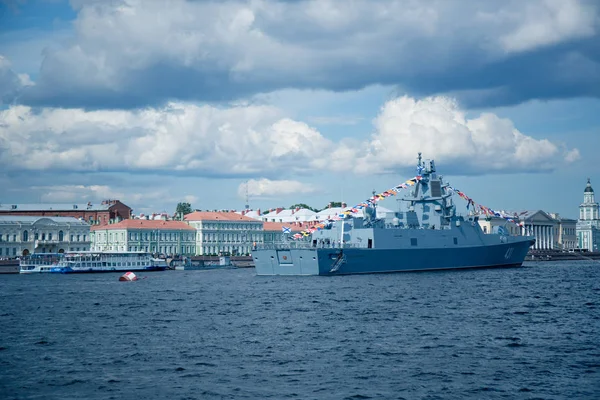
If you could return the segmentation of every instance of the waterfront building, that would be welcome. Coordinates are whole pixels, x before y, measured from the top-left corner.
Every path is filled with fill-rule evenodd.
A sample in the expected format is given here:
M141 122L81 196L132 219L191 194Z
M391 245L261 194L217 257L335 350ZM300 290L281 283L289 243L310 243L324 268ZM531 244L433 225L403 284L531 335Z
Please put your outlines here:
M46 204L42 203L32 204L0 204L0 215L16 215L46 217L71 217L84 220L91 225L102 225L114 223L130 218L132 209L118 200L105 200L98 204L94 204L90 202L79 204Z
M184 219L192 227L196 229L196 255L245 255L250 254L253 246L264 242L263 222L257 220L235 212L221 211L196 211L189 214L185 215Z
M270 244L279 243L283 241L289 240L289 236L292 234L301 232L303 228L297 225L285 223L277 222L263 222L264 240L264 244ZM290 230L289 234L288 232L284 233L284 227Z
M108 225L91 227L92 250L97 251L141 251L169 255L194 255L196 247L196 230L183 221L172 221L137 219L128 219L117 223Z
M584 192L584 201L579 207L579 219L576 226L576 231L578 248L590 251L600 251L600 224L599 205L595 200L594 191L591 185L589 177Z
M552 250L555 246L555 237L558 237L557 232L559 224L551 215L542 210L531 210L512 214L520 222L521 228L521 236L530 235L535 236L536 242L531 248L534 250Z
M562 217L556 213L550 213L550 215L557 223L557 234L554 239L554 249L563 250L567 250L577 248L577 241L576 230L577 220Z
M35 253L63 253L69 251L83 251L90 250L90 226L85 222L72 217L43 217L16 215L0 215L0 258L12 258Z
M313 216L316 214L313 210L297 208L293 209L276 208L269 211L269 212L261 215L259 210L255 213L251 211L244 213L245 216L265 222L270 222L285 223L298 225L305 224L313 220Z
M480 215L478 222L482 229L483 233L488 234L497 233L503 230L508 234L512 236L518 236L522 234L522 230L520 226L514 223L510 222L503 218L494 216L495 217L485 217L484 215Z
M260 214L260 210L254 211L241 212L241 214L264 222L289 224L291 226L311 226L316 224L325 220L335 220L342 212L351 209L344 204L343 207L329 207L317 212L307 209L299 209L301 208L291 209L278 208L270 210L267 214ZM377 206L377 217L383 219L389 213L394 212L381 206Z

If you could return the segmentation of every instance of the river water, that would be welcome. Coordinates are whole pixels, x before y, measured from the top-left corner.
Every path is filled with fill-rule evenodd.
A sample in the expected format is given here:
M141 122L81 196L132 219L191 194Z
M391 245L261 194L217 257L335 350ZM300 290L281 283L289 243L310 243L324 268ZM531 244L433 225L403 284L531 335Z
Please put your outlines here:
M118 282L119 274L0 276L0 399L466 399L600 399L600 262L563 261L525 264L523 268L327 277L256 277L253 269L158 272L143 274L137 282Z

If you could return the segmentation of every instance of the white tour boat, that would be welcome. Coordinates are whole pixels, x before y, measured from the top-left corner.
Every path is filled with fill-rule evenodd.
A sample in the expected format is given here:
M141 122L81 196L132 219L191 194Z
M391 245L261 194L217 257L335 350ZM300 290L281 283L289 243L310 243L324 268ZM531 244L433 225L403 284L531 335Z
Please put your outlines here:
M38 254L22 257L20 273L32 273L36 272L47 273L61 273L65 274L74 273L121 272L130 271L164 271L167 267L166 260L154 258L151 253L143 252L110 252L82 251L80 252L70 252L58 255L54 254L52 258L47 253L45 258Z

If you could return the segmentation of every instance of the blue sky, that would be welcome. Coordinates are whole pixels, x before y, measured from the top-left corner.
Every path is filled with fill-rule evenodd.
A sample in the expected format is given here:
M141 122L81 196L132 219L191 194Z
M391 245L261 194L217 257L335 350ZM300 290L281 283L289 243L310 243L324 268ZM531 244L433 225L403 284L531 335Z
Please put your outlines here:
M576 219L587 177L600 188L600 169L596 161L600 147L600 6L594 0L468 1L307 1L257 0L248 2L100 0L0 1L0 183L4 189L0 202L76 202L118 198L139 212L172 212L179 201L189 201L199 209L241 209L247 186L251 207L263 209L303 202L319 208L336 199L356 204L368 197L372 190L383 191L413 176L417 152L436 160L439 172L477 202L495 209L542 209ZM392 199L382 205L395 209Z

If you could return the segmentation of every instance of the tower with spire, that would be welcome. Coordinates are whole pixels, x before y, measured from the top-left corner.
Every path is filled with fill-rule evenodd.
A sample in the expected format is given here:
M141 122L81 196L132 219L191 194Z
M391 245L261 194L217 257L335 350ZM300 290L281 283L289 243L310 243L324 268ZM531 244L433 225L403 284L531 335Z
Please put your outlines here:
M590 177L588 178L586 186L584 190L584 201L579 207L579 219L577 223L577 232L578 248L590 251L600 251L600 224L599 205L595 200L594 191L591 185Z

